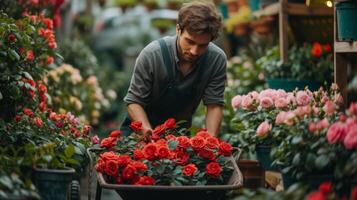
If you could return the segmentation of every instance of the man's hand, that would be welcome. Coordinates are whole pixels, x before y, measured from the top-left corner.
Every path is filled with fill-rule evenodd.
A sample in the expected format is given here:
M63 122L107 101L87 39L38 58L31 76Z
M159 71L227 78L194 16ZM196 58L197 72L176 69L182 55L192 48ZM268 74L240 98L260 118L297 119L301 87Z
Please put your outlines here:
M150 141L151 136L152 132L153 131L148 119L147 115L145 111L141 105L137 104L133 103L135 104L129 104L128 107L128 113L132 121L138 121L142 122L142 129L139 133L145 142L146 141Z

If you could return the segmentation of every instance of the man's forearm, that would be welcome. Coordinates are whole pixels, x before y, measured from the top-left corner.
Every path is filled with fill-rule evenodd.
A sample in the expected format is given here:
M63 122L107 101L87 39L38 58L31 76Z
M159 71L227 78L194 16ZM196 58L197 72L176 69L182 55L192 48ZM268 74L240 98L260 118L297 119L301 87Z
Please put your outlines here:
M215 135L213 136L218 136L222 119L223 117L223 106L217 105L208 105L207 108L206 118L205 122L206 128L209 133Z
M146 112L140 104L133 103L128 105L128 113L132 121L140 121L142 122L142 126L146 128L151 129L152 128L147 116Z

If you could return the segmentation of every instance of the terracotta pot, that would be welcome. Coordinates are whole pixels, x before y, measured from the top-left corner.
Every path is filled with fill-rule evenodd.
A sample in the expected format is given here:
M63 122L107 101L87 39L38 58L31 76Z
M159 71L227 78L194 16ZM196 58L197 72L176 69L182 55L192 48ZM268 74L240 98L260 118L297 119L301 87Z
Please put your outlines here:
M265 181L265 172L259 165L258 161L254 160L239 160L238 162L238 166L242 173L243 177L243 187L246 188L255 189L260 187L264 187Z
M263 17L255 21L251 22L251 28L257 33L261 35L266 35L272 33L273 28L274 18L270 16L265 16L267 17Z

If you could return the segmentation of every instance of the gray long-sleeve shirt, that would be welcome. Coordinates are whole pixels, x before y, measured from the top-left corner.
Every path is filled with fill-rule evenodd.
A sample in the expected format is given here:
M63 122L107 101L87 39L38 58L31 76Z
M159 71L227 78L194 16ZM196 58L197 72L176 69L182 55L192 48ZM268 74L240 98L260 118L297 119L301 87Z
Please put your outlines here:
M142 50L136 61L132 78L127 94L124 98L124 101L128 104L137 103L143 106L144 108L154 101L157 101L162 91L168 83L166 70L160 46L158 41L153 41ZM198 88L197 99L196 97L192 106L194 112L202 99L205 105L212 104L224 105L224 93L226 78L226 69L227 59L225 53L218 47L211 42L208 47L209 54L206 59L202 77L201 80L196 87ZM196 66L185 76L183 76L179 69L179 59L176 44L177 36L169 36L164 38L168 48L170 55L175 78L179 83L185 86L192 85L199 72ZM184 118L191 117L192 113L192 109L187 109L178 114ZM200 64L200 59L196 62Z

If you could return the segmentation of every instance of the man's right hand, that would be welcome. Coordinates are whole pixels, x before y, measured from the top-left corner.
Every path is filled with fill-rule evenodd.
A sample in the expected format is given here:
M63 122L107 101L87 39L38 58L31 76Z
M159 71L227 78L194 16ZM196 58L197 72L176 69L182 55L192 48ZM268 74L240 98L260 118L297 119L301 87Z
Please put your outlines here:
M144 141L148 142L152 141L151 140L152 133L153 131L151 127L143 127L142 132L141 130L141 134L142 136Z

